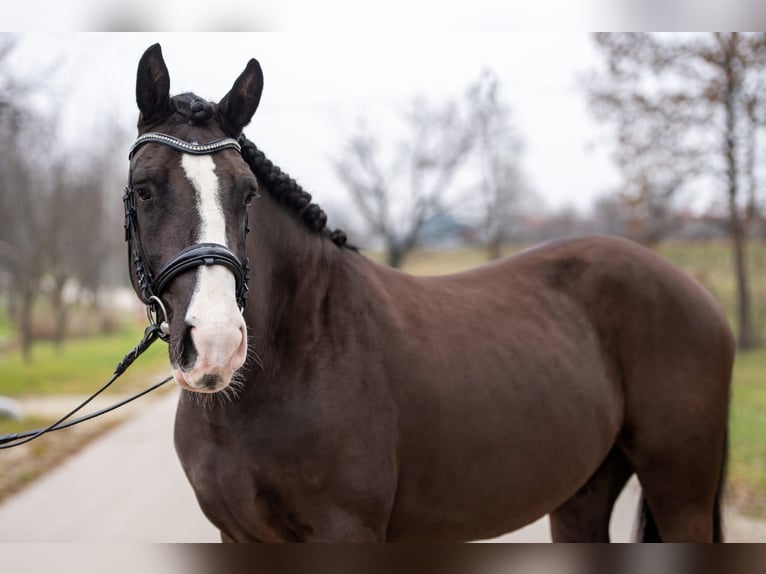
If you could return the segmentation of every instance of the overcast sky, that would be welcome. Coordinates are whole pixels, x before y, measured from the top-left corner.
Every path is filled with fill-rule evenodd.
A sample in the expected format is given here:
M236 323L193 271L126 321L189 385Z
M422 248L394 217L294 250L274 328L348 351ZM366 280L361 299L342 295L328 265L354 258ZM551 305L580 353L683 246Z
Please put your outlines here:
M522 165L531 184L549 209L571 206L584 211L595 197L613 188L620 181L609 159L610 143L603 126L599 126L588 111L579 77L599 61L592 42L587 33L406 33L265 34L22 34L13 62L23 75L48 77L57 95L63 131L71 142L98 142L105 117L132 132L137 112L134 97L136 65L145 47L160 41L171 76L171 92L193 91L214 101L226 93L251 56L259 60L265 73L265 86L261 105L246 134L321 202L339 205L346 199L329 163L361 114L386 135L391 110L403 108L416 94L436 101L449 97L459 97L484 69L492 69L500 79L503 93L512 109L514 122L525 143Z

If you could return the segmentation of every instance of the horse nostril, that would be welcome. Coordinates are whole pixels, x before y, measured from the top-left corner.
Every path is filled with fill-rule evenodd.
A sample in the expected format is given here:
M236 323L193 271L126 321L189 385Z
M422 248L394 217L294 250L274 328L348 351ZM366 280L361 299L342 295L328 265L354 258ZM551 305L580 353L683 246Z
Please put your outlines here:
M179 367L183 370L188 370L193 367L197 359L198 355L196 347L195 347L192 335L192 327L187 327L184 334L181 344Z

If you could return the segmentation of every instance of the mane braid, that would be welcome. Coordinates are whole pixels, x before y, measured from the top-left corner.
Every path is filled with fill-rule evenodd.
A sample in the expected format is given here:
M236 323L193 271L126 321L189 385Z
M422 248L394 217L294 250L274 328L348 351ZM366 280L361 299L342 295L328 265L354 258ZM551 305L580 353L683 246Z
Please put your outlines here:
M171 102L176 112L182 115L192 125L201 125L211 119L215 114L215 108L212 103L190 92L177 95L171 98Z
M295 180L291 178L272 162L265 155L257 146L243 135L238 139L242 149L242 155L256 177L267 185L270 193L278 202L290 208L298 214L310 230L317 233L324 233L338 246L357 251L357 248L347 244L347 237L345 232L339 229L331 230L327 228L327 216L320 206L311 202L312 196L304 190Z

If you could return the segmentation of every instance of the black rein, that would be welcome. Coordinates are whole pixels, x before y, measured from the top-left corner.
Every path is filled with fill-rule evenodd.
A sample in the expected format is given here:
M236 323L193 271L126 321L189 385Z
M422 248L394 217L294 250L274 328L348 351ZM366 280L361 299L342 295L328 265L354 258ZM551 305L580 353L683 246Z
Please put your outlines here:
M106 408L70 421L69 419L83 408L115 382L141 354L159 338L160 326L153 324L146 329L142 339L122 360L115 369L112 378L78 406L49 426L24 432L0 435L0 449L7 449L25 444L49 432L64 429L86 421L116 409L158 388L171 380L172 376L167 377L161 381L137 394Z

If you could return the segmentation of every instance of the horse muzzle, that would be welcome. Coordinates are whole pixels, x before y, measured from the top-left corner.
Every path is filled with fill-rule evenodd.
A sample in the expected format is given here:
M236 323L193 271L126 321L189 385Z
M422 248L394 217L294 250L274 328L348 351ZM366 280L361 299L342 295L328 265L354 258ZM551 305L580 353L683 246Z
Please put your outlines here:
M244 365L247 355L247 337L245 324L240 315L239 321L189 326L185 335L180 359L173 367L173 375L179 386L190 391L202 393L213 393L221 391L228 386L235 372Z

